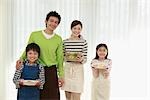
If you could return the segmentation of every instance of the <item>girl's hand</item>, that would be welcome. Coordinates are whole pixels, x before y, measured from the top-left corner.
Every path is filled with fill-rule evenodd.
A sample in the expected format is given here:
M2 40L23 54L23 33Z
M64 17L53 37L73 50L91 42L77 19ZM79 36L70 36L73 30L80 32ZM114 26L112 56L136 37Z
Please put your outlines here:
M17 60L16 64L16 68L17 70L20 69L23 63L23 61L21 60Z
M103 74L106 79L109 75L110 74L108 70L106 69L103 73Z
M92 66L92 71L94 78L97 78L99 75L99 70L93 67Z

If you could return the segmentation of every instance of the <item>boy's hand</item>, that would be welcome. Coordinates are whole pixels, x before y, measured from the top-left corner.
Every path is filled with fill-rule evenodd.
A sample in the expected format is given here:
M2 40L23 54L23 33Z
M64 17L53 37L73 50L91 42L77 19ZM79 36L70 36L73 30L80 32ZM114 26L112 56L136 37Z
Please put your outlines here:
M19 81L19 85L22 85L23 87L23 80L25 79L20 79Z
M39 87L41 85L40 81L38 81L35 86Z
M16 65L16 70L20 69L23 63L23 61L21 60L17 60Z

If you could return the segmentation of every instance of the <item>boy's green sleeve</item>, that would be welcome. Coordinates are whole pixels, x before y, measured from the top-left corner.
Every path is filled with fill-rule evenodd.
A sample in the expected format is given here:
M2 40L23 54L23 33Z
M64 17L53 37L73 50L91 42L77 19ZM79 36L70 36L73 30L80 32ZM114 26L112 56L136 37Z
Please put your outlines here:
M26 58L26 56L25 49L20 58L20 59L24 61ZM28 44L33 42L33 35L32 34L34 33L31 33L30 38L29 36Z

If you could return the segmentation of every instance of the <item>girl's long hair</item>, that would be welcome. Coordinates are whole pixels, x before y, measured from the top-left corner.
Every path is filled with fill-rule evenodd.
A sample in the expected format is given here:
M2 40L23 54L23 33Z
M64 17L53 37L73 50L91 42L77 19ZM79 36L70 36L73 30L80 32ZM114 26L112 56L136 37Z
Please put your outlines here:
M99 59L99 57L97 53L98 49L101 47L102 47L106 48L107 52L106 57L105 55L105 59L107 59L108 53L108 48L106 44L100 43L102 44L97 45L96 50L96 55L94 59Z

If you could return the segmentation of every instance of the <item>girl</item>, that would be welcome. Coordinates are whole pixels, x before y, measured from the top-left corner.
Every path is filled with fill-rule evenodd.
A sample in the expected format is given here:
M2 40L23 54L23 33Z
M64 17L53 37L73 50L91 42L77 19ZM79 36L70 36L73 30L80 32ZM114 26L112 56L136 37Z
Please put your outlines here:
M26 53L27 59L22 63L24 63L21 67L20 69L16 70L15 74L14 75L13 82L15 83L17 90L18 88L17 100L39 100L40 98L40 89L43 89L43 85L45 81L44 70L43 66L41 66L38 62L38 58L40 55L40 49L38 45L34 43L30 43L32 44L28 44L26 48Z
M64 41L64 46L65 62L65 68L64 66L65 74L65 85L63 87L64 91L65 89L66 99L69 100L80 100L80 96L83 90L83 84L84 80L83 71L83 64L86 62L87 58L87 44L86 40L85 40L81 37L80 33L82 29L82 23L80 21L76 20L74 20L71 25L71 30L72 32L71 37L65 40Z
M92 90L92 100L109 100L110 90L110 84L109 75L111 68L111 59L109 59L107 58L108 54L108 49L106 44L99 44L96 48L96 57L92 60L91 64L93 75Z

